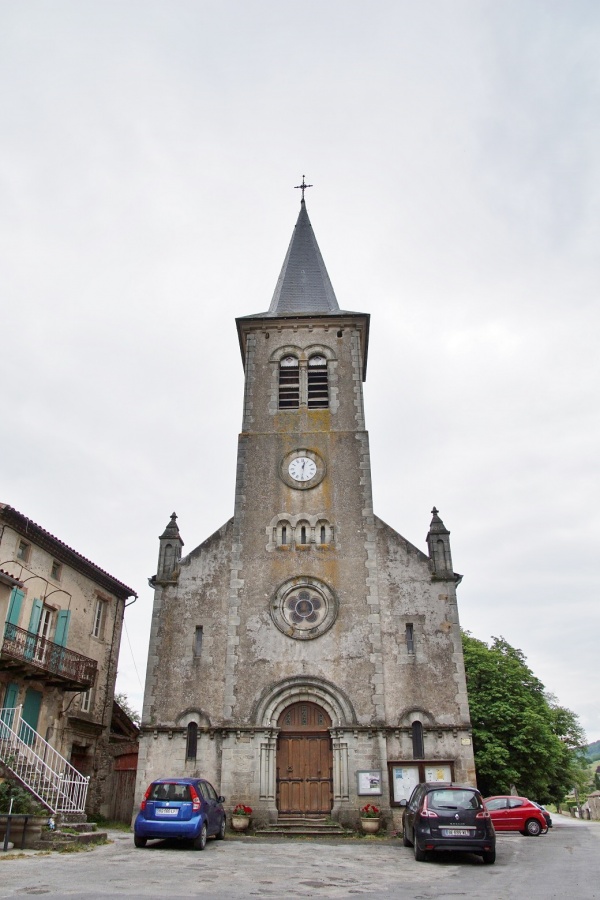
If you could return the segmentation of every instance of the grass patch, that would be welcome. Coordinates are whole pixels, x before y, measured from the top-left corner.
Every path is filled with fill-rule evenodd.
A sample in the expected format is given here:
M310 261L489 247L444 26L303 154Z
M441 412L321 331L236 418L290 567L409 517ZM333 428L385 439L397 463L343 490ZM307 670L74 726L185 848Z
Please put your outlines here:
M131 825L123 822L111 820L102 816L95 816L93 819L100 829L108 829L120 831L128 833L132 833Z
M57 852L63 854L83 852L88 852L94 850L97 846L105 845L112 842L105 840L101 840L88 843L74 842L68 844Z

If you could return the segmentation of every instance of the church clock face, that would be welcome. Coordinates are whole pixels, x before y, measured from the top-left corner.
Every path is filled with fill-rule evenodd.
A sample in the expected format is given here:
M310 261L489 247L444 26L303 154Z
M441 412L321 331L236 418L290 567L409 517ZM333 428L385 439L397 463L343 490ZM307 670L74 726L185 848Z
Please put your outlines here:
M289 474L295 481L302 482L308 481L316 475L317 469L316 463L311 459L305 456L298 456L289 463L288 470Z
M285 455L280 463L279 472L281 478L288 486L297 490L306 490L317 486L325 476L326 468L324 461L316 452L305 448L299 448Z

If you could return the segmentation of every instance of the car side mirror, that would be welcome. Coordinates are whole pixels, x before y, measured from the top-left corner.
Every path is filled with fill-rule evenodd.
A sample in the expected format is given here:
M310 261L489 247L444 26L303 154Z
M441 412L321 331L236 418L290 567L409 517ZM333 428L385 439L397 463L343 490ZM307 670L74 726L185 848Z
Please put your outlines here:
M224 803L226 798L223 796L218 796L218 802L223 803Z
M406 799L402 799L399 804L401 807L405 807L408 805Z

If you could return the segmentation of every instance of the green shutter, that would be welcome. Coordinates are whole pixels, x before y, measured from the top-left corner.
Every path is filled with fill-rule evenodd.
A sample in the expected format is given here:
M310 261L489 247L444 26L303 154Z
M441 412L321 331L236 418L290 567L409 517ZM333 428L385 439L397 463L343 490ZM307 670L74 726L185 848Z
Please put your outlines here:
M34 599L28 628L28 631L37 635L39 627L43 604L42 600L38 599Z
M31 744L35 738L35 734L32 733L31 728L35 732L37 728L43 693L28 687L24 700L21 716L22 722L30 726L30 730L21 724L20 735L21 739L27 744Z
M43 605L42 599L34 599L29 622L28 631L29 633L26 638L24 653L25 658L29 659L33 658L35 652L37 641L37 637Z
M54 639L54 643L64 647L66 646L70 615L70 610L61 610L58 612Z
M6 687L3 703L3 707L0 713L0 739L4 739L9 737L9 733L7 729L2 729L2 722L12 729L15 714L14 711L17 705L19 686L17 683L9 683Z
M9 683L6 687L3 704L3 709L11 709L16 708L16 702L18 697L19 687L18 683Z
M6 622L12 625L18 626L22 603L24 596L24 591L15 587L11 593L7 617Z

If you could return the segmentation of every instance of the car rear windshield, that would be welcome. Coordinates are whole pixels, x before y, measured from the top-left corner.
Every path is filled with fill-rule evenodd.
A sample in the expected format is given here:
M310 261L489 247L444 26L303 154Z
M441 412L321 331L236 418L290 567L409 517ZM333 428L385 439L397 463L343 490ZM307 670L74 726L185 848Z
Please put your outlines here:
M430 808L447 809L477 809L481 807L481 801L478 793L467 789L441 789L430 792L427 796L427 805Z
M189 801L191 798L188 784L172 783L154 783L148 798L150 801Z

